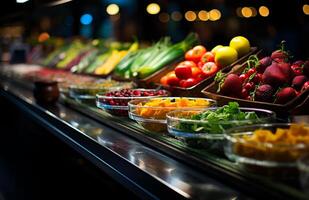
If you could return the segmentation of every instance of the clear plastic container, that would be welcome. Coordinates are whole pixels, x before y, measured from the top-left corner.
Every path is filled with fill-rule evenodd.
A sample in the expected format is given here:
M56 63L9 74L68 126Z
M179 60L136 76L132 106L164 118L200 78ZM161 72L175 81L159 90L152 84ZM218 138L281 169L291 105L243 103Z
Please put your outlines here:
M69 94L71 98L80 99L90 99L95 100L96 96L96 94L103 93L114 90L119 90L125 88L133 88L134 86L133 82L120 82L112 80L102 80L104 81L86 83L80 84L70 85L69 88Z
M293 178L292 174L297 175L296 162L300 157L309 152L309 143L303 142L298 139L296 143L291 144L287 143L280 142L260 142L247 139L245 138L252 136L254 131L258 129L269 130L276 133L277 128L284 129L289 129L292 124L263 124L248 126L238 127L227 130L224 135L226 142L224 149L225 153L228 158L241 164L247 169L269 175L277 175L282 177L280 178ZM284 134L280 137L285 137ZM309 128L307 124L305 126Z
M168 132L172 135L179 139L184 141L190 146L197 148L209 148L222 149L222 144L224 140L224 131L229 128L247 125L262 123L267 123L272 122L275 118L275 113L271 111L267 110L251 108L240 108L240 111L245 112L255 112L259 118L255 120L246 120L222 121L218 123L210 122L206 120L195 120L191 117L209 110L214 111L219 108L207 108L205 109L181 110L174 111L167 114L167 120Z
M167 133L167 128L166 123L167 125L166 114L169 112L180 109L204 108L216 106L216 101L211 99L201 98L193 98L187 97L189 98L175 97L168 97L164 98L154 98L146 100L138 100L130 101L128 105L129 105L129 117L137 122L146 129L150 131L161 133ZM177 101L178 103L181 99L191 103L191 105L186 105L185 103L181 105L175 103L175 106L173 103ZM166 101L171 102L171 104L167 104ZM153 104L154 101L158 103Z
M169 96L169 92L165 90L147 89L132 89L133 94L132 95L132 96L123 97L115 96L107 96L107 92L103 94L97 94L96 97L96 103L97 107L98 107L113 115L120 116L128 116L128 111L129 107L128 106L128 102L132 100L146 100L151 98L160 97L164 97ZM146 91L146 95L147 95L148 92L150 96L139 96L134 95L135 90L141 92L145 93ZM160 94L152 95L155 92L158 93Z

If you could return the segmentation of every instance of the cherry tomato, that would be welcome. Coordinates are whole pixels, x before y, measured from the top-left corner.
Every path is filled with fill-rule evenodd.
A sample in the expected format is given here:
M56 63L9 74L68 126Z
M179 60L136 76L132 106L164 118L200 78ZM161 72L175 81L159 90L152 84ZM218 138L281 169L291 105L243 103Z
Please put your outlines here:
M168 76L166 75L162 77L161 76L160 83L163 85L168 85L167 80L168 80Z
M168 75L167 78L167 84L171 86L178 86L179 84L180 79L177 77L175 73L172 73Z
M196 67L196 64L194 62L190 61L184 61L180 63L176 66L175 71L176 76L181 79L186 79L192 77L192 67Z
M245 99L246 99L247 96L249 96L249 93L247 89L243 88L241 94L242 98Z
M248 75L249 78L253 73L257 72L256 71L256 68L252 68L248 70L246 74Z
M197 80L193 78L190 78L186 79L180 81L180 86L186 88L192 87L193 86L197 84Z
M207 51L205 47L201 45L198 45L186 52L185 57L186 60L188 61L192 61L196 63L198 63L201 59L201 58L206 51Z
M258 73L254 76L253 81L253 82L257 84L261 82L262 80L262 74L260 73Z
M215 57L213 53L211 52L207 52L205 53L204 53L201 59L201 60L203 63L210 62L214 62L214 57Z
M203 75L203 73L201 69L197 67L193 67L191 68L192 70L192 77L195 78L201 78Z
M204 64L202 68L203 74L204 72L205 77L209 77L215 74L218 70L218 66L213 62L208 62Z
M242 74L239 76L239 80L240 79L242 83L247 79L248 79L248 75L246 74Z
M246 91L251 91L254 87L254 83L253 82L249 82L244 85L244 89L248 90Z

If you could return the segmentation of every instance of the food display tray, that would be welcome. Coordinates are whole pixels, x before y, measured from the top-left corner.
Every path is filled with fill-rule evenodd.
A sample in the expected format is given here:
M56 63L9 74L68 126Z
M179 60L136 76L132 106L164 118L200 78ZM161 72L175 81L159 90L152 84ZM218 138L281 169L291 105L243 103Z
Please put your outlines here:
M151 87L160 87L169 91L170 91L173 96L183 96L194 97L198 97L202 96L201 91L204 88L208 85L214 80L215 76L215 75L209 77L203 80L197 84L189 88L185 88L172 86L165 86L160 84L160 79L165 75L173 70L179 62L183 60L184 59L181 59L171 65L169 65L148 77L142 80L140 80L140 83L143 83L142 86ZM251 47L250 52L238 59L236 61L222 69L223 73L228 71L234 66L245 61L245 60L249 58L249 56L257 52L259 48L255 47Z
M308 106L309 101L309 90L307 90L301 93L301 94L285 104L280 104L270 103L258 101L254 101L237 98L227 96L220 94L216 92L218 88L218 83L214 81L213 82L202 90L203 95L208 98L211 98L217 101L218 105L221 106L226 104L229 102L234 101L238 102L240 106L245 107L259 108L271 110L279 114L283 115L287 115L297 109L298 110L305 109L306 111L306 106ZM246 67L246 62L243 63L238 65L237 65L229 72L226 74L242 72L241 71ZM307 108L307 115L308 113L308 107Z

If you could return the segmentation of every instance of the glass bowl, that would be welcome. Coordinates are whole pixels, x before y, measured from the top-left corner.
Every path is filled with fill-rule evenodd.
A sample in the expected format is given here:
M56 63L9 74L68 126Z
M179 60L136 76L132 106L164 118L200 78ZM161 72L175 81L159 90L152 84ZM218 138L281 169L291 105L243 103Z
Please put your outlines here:
M211 122L212 121L192 119L192 116L208 111L214 111L219 108L213 107L211 108L202 109L180 110L175 111L167 113L167 125L169 134L170 134L183 141L188 145L192 147L197 148L223 149L222 146L224 139L224 131L230 128L235 127L254 124L263 123L269 123L275 120L275 113L271 111L267 110L252 108L244 108L240 107L239 110L243 112L253 112L260 118L256 119L251 119L227 121Z
M195 98L187 97L189 98L175 97L168 97L164 98L154 98L146 100L134 100L129 102L129 117L137 122L146 129L150 131L161 133L167 133L167 128L166 123L167 125L166 114L169 112L180 109L204 108L211 107L216 105L216 101L211 99L201 98Z
M133 89L129 91L133 94L129 94L132 96L121 96L123 97L118 96L108 95L109 94L107 93L121 91L119 90L107 92L103 94L97 94L96 97L96 106L102 109L113 115L120 116L128 116L128 102L132 100L146 100L151 98L160 97L164 97L169 96L169 92L165 90L149 89ZM141 95L145 95L146 96L141 96Z
M112 80L102 80L104 81L95 82L91 82L78 84L70 85L69 88L69 94L71 98L80 99L91 99L95 100L96 96L96 94L114 90L119 90L125 88L133 88L134 86L133 82L120 82Z
M226 142L224 149L226 156L231 160L239 163L247 169L257 172L269 175L288 175L290 176L285 178L292 178L291 174L297 174L296 166L296 162L300 157L309 152L309 135L300 136L296 139L297 134L286 134L282 132L282 129L288 129L291 127L298 134L300 133L299 129L295 129L296 125L283 123L276 123L274 124L263 124L248 126L238 127L227 130L224 135ZM274 134L268 135L265 131L254 135L254 131L259 129L271 131ZM305 123L304 127L309 130L309 126ZM281 131L275 134L276 130ZM287 139L289 143L285 142ZM263 141L257 141L257 139Z
M303 156L297 161L297 165L299 172L299 178L301 186L305 193L309 195L309 151L308 154L307 154Z

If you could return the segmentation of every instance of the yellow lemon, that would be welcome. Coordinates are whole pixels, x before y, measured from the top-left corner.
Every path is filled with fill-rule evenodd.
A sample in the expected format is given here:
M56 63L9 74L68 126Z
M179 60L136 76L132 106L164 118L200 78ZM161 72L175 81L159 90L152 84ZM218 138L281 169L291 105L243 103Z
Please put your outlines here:
M238 56L238 55L237 51L233 48L228 46L224 46L216 51L215 58L215 63L221 67L224 67L231 64L237 60Z
M214 55L215 54L217 50L218 50L224 46L222 45L218 45L214 47L211 51Z
M230 42L230 47L234 48L237 51L238 55L238 56L242 56L246 54L250 51L250 43L248 39L242 36L237 36L233 38L232 39Z

